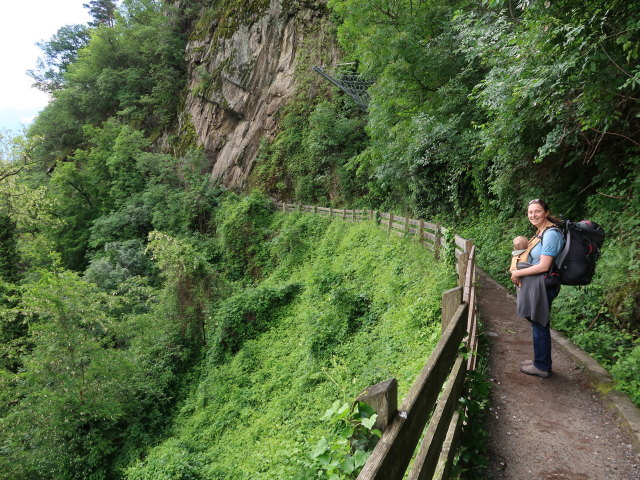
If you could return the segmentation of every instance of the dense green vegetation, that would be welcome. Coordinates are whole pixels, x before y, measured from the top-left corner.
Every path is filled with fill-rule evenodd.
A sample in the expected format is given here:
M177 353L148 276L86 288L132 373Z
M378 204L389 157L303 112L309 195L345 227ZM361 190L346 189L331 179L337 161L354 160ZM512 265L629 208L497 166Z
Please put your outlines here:
M43 57L30 73L37 87L51 94L51 101L24 135L0 133L0 479L312 478L347 477L366 454L350 457L340 432L371 423L364 406L353 418L342 405L368 384L396 375L403 394L435 342L439 293L450 285L449 270L411 242L387 237L371 223L354 225L308 216L275 214L266 196L325 205L374 208L439 221L476 242L480 265L504 284L512 236L530 232L523 208L530 198L545 197L555 213L574 219L588 217L602 224L608 234L595 281L585 290L564 287L554 306L554 324L609 368L621 388L640 406L640 222L639 2L618 0L488 1L328 0L328 4L286 1L285 11L311 6L325 13L299 47L296 97L279 116L280 131L273 141L264 141L249 183L258 192L246 197L231 193L209 179L210 159L196 146L193 125L178 125L187 69L184 60L186 40L203 38L210 25L218 26L214 39L256 19L268 2L125 0L91 0L91 24L64 26L43 47ZM314 76L308 67L339 42L345 62L374 81L367 113Z
M361 389L393 376L399 380L401 397L409 388L439 336L439 304L441 292L455 282L450 270L414 241L391 238L372 223L353 224L305 215L293 215L273 217L270 239L255 250L265 276L260 283L222 299L208 322L210 343L198 382L182 405L168 441L153 449L144 461L128 470L128 479L174 478L175 472L188 469L193 478L318 478L310 456L324 437L329 445L339 438L333 422L322 418L334 401L350 404ZM250 220L251 199L223 208L231 223ZM264 212L260 212L260 220L272 217ZM339 448L348 454L348 446Z
M574 220L589 218L603 225L608 234L595 283L584 291L565 286L555 309L554 325L601 361L619 381L619 387L639 403L638 378L640 315L639 227L640 149L638 93L640 89L638 2L596 0L584 2L558 1L542 2L491 0L480 3L463 1L427 2L371 0L328 0L345 60L357 61L360 74L376 78L367 115L359 111L348 98L336 91L333 100L310 106L308 100L295 102L283 119L281 135L264 150L253 176L267 193L304 202L337 203L386 210L441 221L477 243L480 265L509 288L506 264L513 236L531 233L525 215L526 203L533 198L545 198L555 214Z

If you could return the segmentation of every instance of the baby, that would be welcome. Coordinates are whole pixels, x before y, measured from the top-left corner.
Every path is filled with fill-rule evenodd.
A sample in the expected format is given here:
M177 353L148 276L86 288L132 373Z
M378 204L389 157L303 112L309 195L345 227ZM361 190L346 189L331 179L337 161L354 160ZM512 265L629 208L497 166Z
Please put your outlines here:
M512 272L517 269L517 263L522 262L526 262L527 259L519 259L520 255L527 250L529 241L526 237L522 236L516 236L513 241L513 247L511 265L509 271Z

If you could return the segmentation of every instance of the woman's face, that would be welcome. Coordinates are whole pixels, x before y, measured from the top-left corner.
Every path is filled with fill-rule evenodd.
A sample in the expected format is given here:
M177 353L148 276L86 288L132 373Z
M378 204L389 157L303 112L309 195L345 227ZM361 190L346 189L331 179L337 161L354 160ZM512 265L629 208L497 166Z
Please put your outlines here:
M532 225L538 228L542 227L546 222L547 217L548 213L540 204L534 203L528 206L528 218Z

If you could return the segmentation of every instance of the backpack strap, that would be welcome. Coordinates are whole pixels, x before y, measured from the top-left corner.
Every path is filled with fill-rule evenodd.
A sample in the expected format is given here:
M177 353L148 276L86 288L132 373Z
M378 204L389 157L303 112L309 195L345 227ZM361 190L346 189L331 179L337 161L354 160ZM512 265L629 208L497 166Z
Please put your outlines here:
M564 240L564 244L557 258L552 263L551 270L556 265L560 266L566 257L569 251L570 240L571 236L569 235L565 235L562 229L556 225L553 225L546 228L540 236L540 240L542 244L542 238L548 229L558 229L563 236ZM568 233L570 223L567 219L565 226Z
M561 228L554 224L545 228L542 233L539 237L542 244L543 237L547 230L556 229L563 235L564 238L564 233L563 233Z
M564 245L562 249L558 258L557 262L553 262L560 266L562 265L569 252L571 241L570 229L571 227L571 222L567 220L566 223L566 230L567 234L565 236L563 232L564 241Z

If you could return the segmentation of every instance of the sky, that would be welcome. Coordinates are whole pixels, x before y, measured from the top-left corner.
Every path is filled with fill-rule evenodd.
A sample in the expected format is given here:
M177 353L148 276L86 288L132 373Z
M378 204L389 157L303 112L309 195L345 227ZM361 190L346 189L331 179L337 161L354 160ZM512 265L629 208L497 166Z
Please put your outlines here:
M33 79L26 74L27 70L35 68L38 57L42 56L42 52L35 44L40 41L47 41L64 25L87 23L90 19L87 9L81 6L89 0L0 0L0 130L8 130L19 133L23 126L28 126L33 119L48 103L48 95L32 87Z

